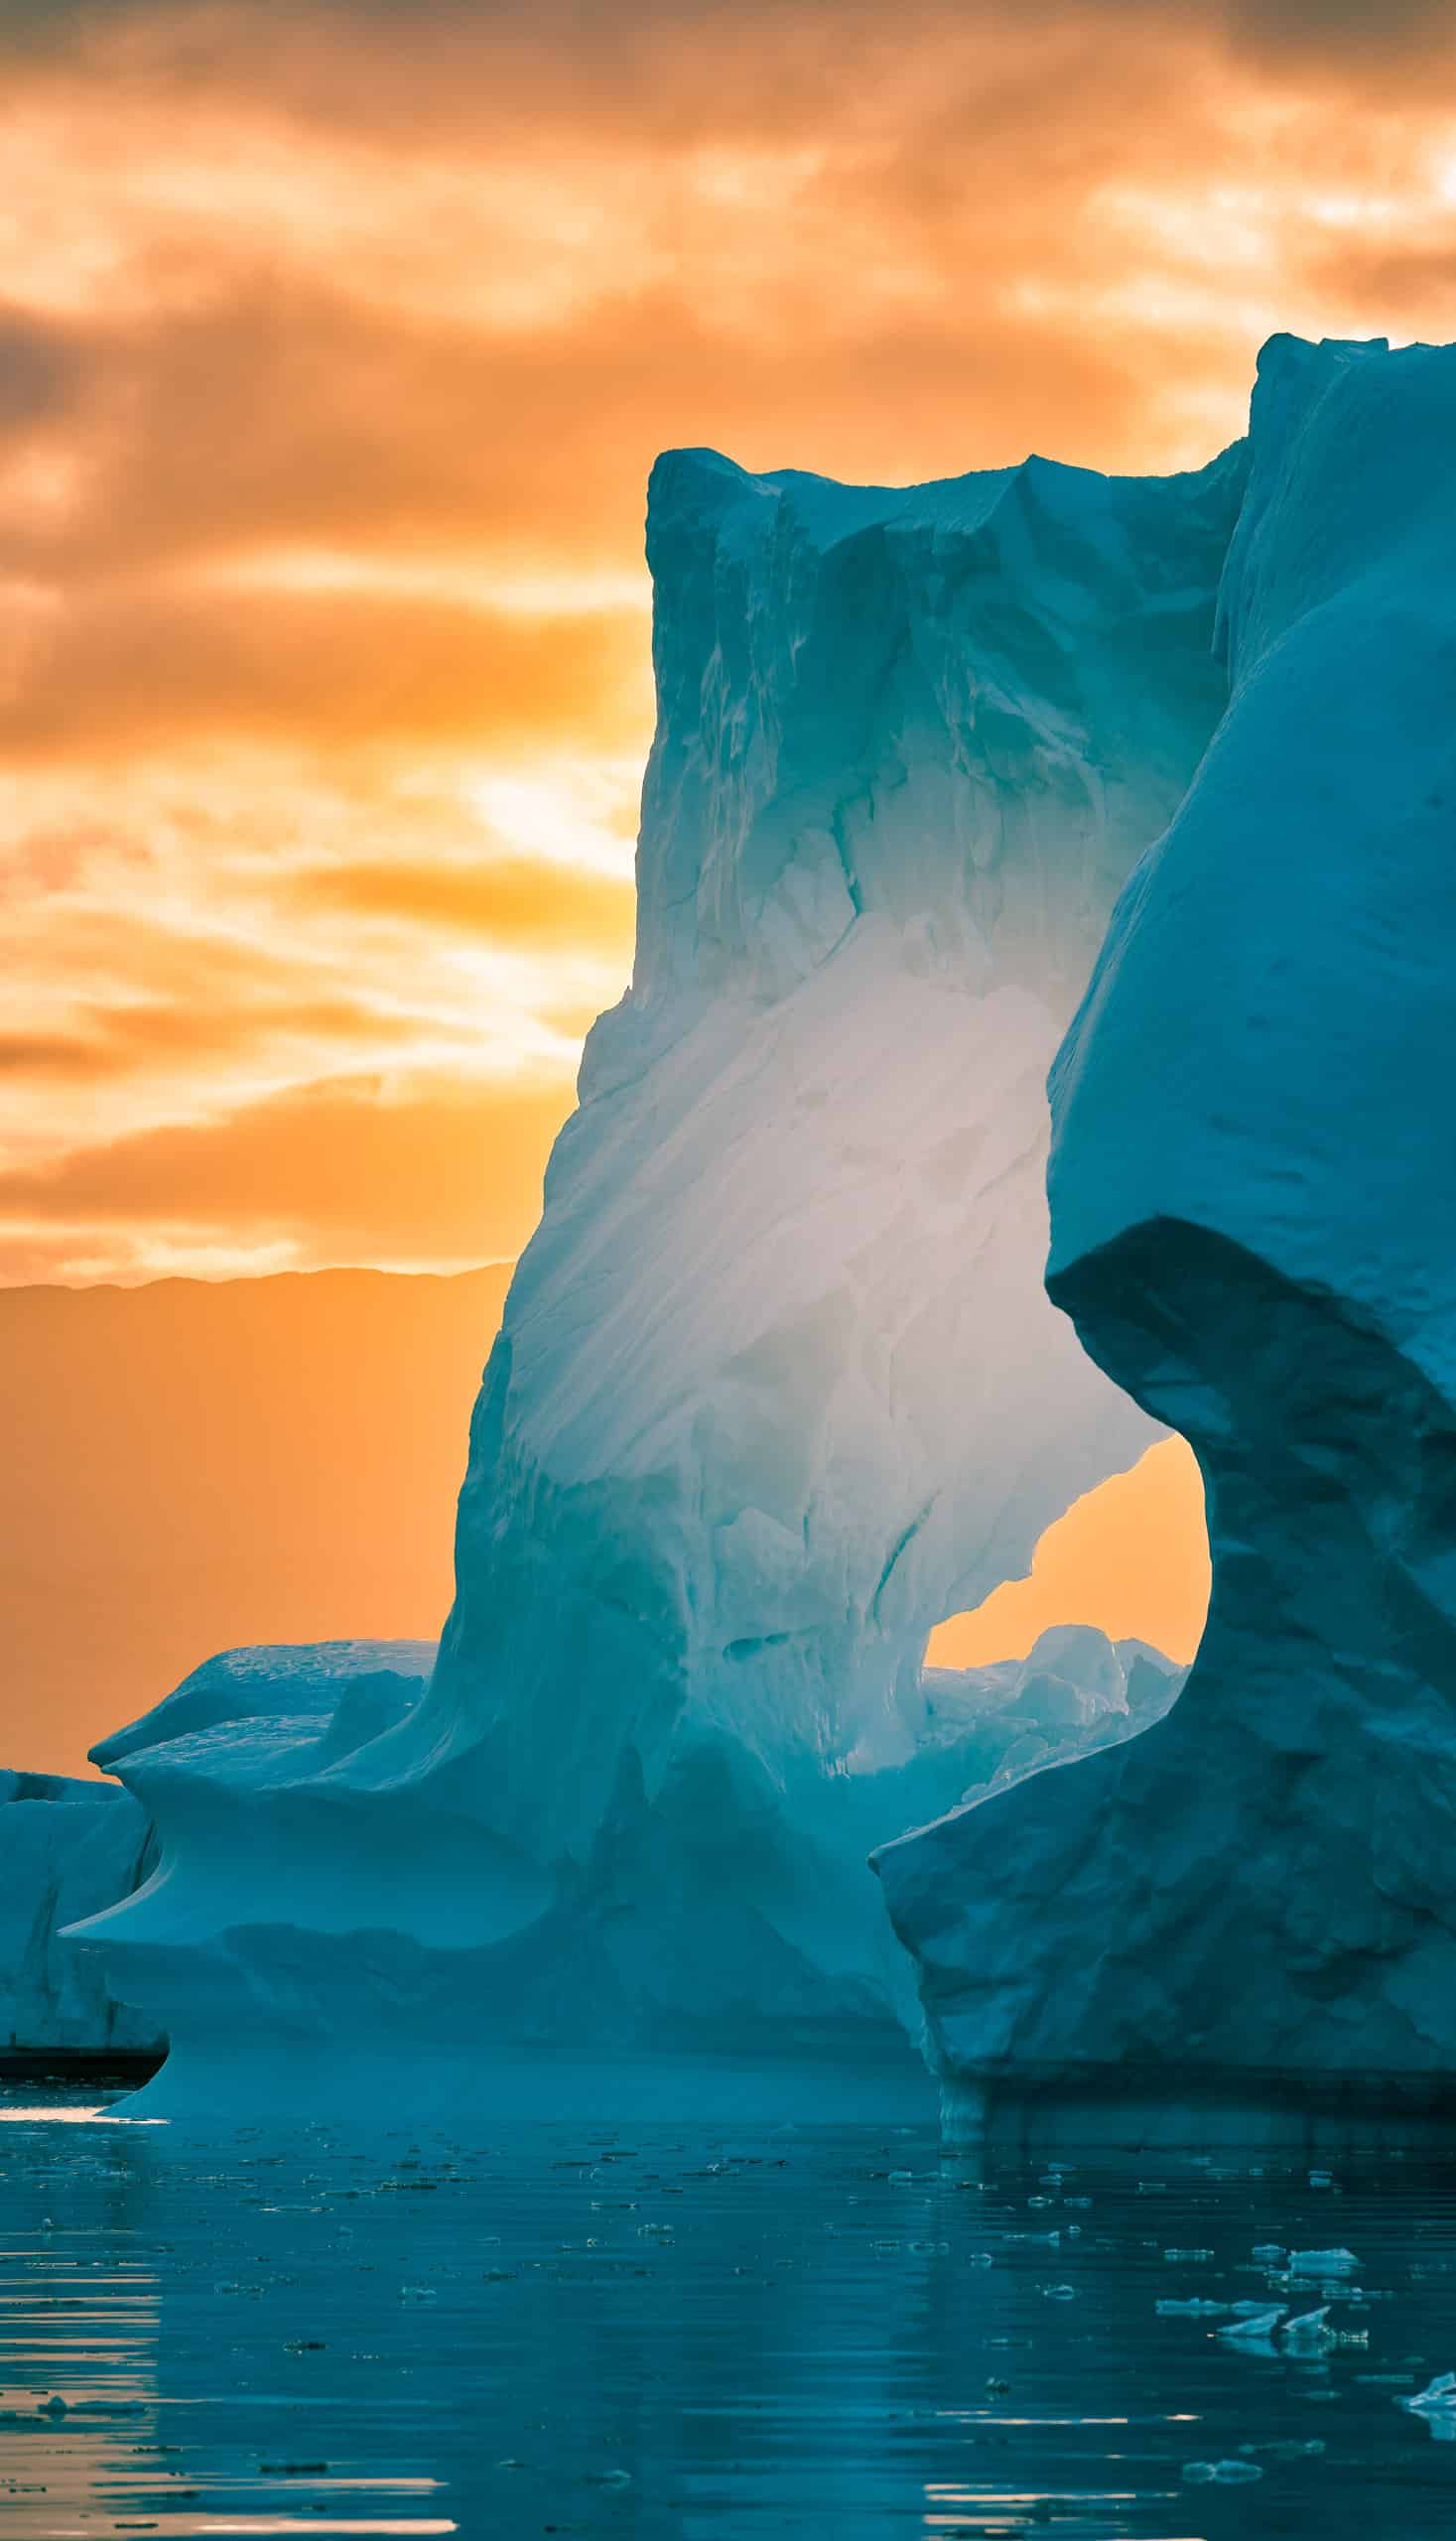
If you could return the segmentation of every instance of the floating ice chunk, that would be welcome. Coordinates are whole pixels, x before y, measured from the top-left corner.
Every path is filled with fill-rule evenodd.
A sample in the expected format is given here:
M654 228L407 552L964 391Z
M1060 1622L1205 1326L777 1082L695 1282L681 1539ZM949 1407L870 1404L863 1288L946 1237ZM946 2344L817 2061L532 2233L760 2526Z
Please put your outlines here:
M1327 2329L1328 2309L1327 2305L1286 2322L1281 2334L1286 2347L1308 2352L1320 2350L1335 2342L1335 2334Z
M1262 2443L1247 2443L1240 2446L1240 2454L1247 2458L1260 2454L1272 2460L1287 2462L1324 2455L1326 2447L1322 2439L1272 2439Z
M1202 2298L1179 2299L1166 2298L1155 2301L1155 2314L1160 2317L1183 2317L1218 2316L1228 2313L1231 2308L1228 2304Z
M1447 2372L1433 2378L1423 2391L1414 2396L1400 2395L1397 2404L1411 2412L1431 2417L1447 2417L1456 2422L1456 2372Z
M1234 2321L1214 2333L1219 2338L1233 2341L1269 2340L1283 2316L1285 2307L1280 2306L1256 2313Z
M1249 2483L1262 2478L1262 2471L1253 2462L1228 2459L1212 2463L1198 2461L1185 2464L1182 2468L1182 2478L1189 2483Z
M1289 2274L1319 2278L1345 2276L1362 2264L1355 2254L1344 2248L1329 2249L1298 2250L1288 2253Z

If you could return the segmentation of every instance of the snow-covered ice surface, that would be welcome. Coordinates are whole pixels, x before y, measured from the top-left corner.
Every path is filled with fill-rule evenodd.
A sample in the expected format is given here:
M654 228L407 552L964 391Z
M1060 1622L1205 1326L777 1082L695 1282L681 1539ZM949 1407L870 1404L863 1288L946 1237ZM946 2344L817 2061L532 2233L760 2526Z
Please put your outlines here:
M151 1869L156 1854L145 1811L131 1795L108 1783L0 1770L0 2062L8 2051L85 2053L144 2049L157 2043L158 2023L114 2000L96 1961L59 1939L62 1927L110 1907L134 1889Z
M949 1817L883 1852L879 1866L896 1927L919 1958L935 2056L957 2105L1001 2082L1257 2090L1295 2083L1348 2094L1449 2099L1456 2085L1456 351L1275 340L1263 353L1253 411L1251 475L1220 598L1232 705L1177 818L1131 877L1053 1076L1050 1289L1109 1373L1193 1442L1205 1477L1215 1578L1209 1628L1180 1701L1146 1736Z
M1045 1526L1157 1433L1092 1364L1044 1296L1046 1066L1083 989L1120 883L1176 807L1225 702L1212 642L1217 582L1243 487L1242 446L1194 475L1117 480L1043 462L901 492L746 473L710 452L675 453L653 471L648 520L659 723L644 791L634 984L588 1039L577 1110L551 1157L541 1226L518 1268L474 1417L458 1533L458 1593L432 1684L389 1719L348 1704L330 1727L267 1667L196 1726L173 1704L98 1752L156 1810L167 1858L145 1898L93 1932L119 1984L164 2013L175 2051L156 2105L207 2097L220 2059L237 2088L337 2091L354 2055L389 2058L414 2088L461 2057L488 2098L520 2057L626 2057L676 2105L687 2059L709 2106L755 2074L766 2107L788 2090L922 2093L908 1975L863 1863L867 1847L959 1799L969 1780L920 1666L928 1629L1026 1567ZM1107 1735L1101 1695L1078 1683L1058 1730Z
M1048 2529L1066 2541L1447 2541L1456 2519L1456 2420L1438 2386L1452 2371L1456 2220L1449 2161L1415 2145L1323 2154L1330 2187L1312 2187L1307 2150L1206 2145L1193 2157L987 2146L943 2159L933 2129L468 2127L234 2131L196 2148L165 2125L52 2122L59 2108L17 2118L0 2093L5 2352L0 2408L0 2515L7 2541L55 2541L60 2534L341 2532L530 2536L554 2530L601 2541L898 2541L909 2532L995 2541ZM1328 2305L1329 2345L1231 2342L1214 2335L1237 2303L1299 2314ZM1280 2253L1333 2238L1358 2254L1359 2273L1334 2285L1287 2281Z

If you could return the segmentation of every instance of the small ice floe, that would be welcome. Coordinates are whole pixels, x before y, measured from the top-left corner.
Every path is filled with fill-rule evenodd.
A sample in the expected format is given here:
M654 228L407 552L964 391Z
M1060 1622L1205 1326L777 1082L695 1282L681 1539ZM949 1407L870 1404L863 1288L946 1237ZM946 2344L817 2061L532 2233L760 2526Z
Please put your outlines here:
M1284 2314L1283 2306L1253 2313L1236 2319L1212 2334L1228 2341L1256 2343L1270 2341L1273 2334Z
M1164 2263L1179 2264L1204 2264L1212 2261L1215 2252L1206 2248L1184 2248L1169 2247L1162 2250Z
M1161 2298L1155 2302L1155 2314L1160 2317L1188 2317L1223 2316L1231 2310L1231 2305L1206 2298Z
M1257 2464L1249 2461L1227 2459L1214 2462L1195 2461L1183 2465L1181 2474L1184 2481L1191 2484L1206 2483L1249 2483L1262 2478L1262 2472Z
M1328 2305L1285 2322L1281 2335L1286 2348L1305 2353L1321 2352L1336 2342L1335 2334L1327 2328Z
M1246 2443L1240 2445L1240 2455L1246 2457L1261 2456L1279 2462L1291 2462L1299 2459L1318 2457L1325 2453L1326 2447L1323 2439L1273 2439L1259 2443Z
M1397 2405L1424 2418L1433 2436L1442 2441L1456 2441L1456 2372L1447 2372L1433 2378L1424 2390L1415 2395L1398 2395Z
M1282 2244L1266 2243L1255 2246L1252 2254L1254 2261L1263 2265L1278 2266L1283 2264L1287 2254Z
M1288 2270L1291 2275L1318 2278L1345 2276L1358 2268L1361 2263L1355 2254L1343 2248L1290 2251L1288 2258Z

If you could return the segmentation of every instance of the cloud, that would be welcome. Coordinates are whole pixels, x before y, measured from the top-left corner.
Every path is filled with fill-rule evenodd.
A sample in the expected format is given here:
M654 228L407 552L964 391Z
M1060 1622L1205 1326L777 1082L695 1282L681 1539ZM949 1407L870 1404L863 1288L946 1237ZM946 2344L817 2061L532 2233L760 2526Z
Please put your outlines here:
M1169 16L1165 0L909 0L892 12L877 0L604 0L593 8L568 0L296 0L285 14L182 0L11 0L0 26L0 46L18 66L108 67L135 96L197 102L223 86L266 94L297 119L396 135L478 120L483 106L510 116L524 99L559 99L573 113L591 104L603 119L639 130L670 110L677 120L795 114L864 68L966 29L983 43L1011 32L1028 43L1070 29L1093 32L1107 45L1140 42ZM1445 0L1388 0L1378 14L1363 0L1180 0L1178 29L1257 65L1289 63L1303 78L1360 70L1376 54L1410 77L1449 51L1453 29Z
M7 1031L0 1034L0 1075L15 1073L27 1075L89 1075L107 1064L105 1054L93 1043L79 1036Z
M504 747L569 734L589 741L615 738L624 720L643 709L646 674L643 629L632 610L534 620L433 601L292 592L201 592L123 584L80 594L66 608L40 607L16 632L12 677L0 703L0 740L9 752L53 755L82 748L134 752L200 732L225 738L242 735L330 744L451 738L462 746Z
M82 368L79 346L61 329L27 312L0 308L0 442L67 409L79 385Z
M562 953L574 947L600 959L630 962L636 902L629 879L502 859L477 865L403 863L344 864L301 872L294 887L305 905L473 932L538 953Z
M1456 237L1433 244L1417 238L1394 239L1388 236L1379 240L1351 238L1327 255L1322 269L1329 288L1384 311L1391 334L1416 333L1429 341L1446 341L1456 335Z
M0 702L11 1037L1 1047L13 1195L33 1187L32 1259L52 1243L63 1184L87 1264L162 1262L167 1248L408 1249L408 1174L343 1220L321 1193L312 1237L304 1186L257 1222L255 1200L311 1120L346 1153L362 1120L399 1109L336 1090L367 1070L550 1068L621 977L629 948L619 771L641 761L652 720L641 539L643 488L659 448L708 442L743 462L893 482L1018 460L1031 448L1115 469L1196 465L1242 428L1257 343L1267 332L1442 334L1456 305L1455 23L1445 8L1240 0L309 0L271 11L224 0L54 0L0 10L6 300L0 308ZM168 1155L178 1176L165 1233L148 1194ZM210 1194L202 1228L186 1219L183 1160ZM453 1119L472 1155L466 1111L429 1098L430 1139ZM444 1154L425 1211L445 1242ZM213 1159L237 1175L229 1230Z
M176 1257L191 1243L216 1248L220 1237L238 1254L270 1245L293 1267L361 1259L411 1268L447 1268L511 1257L523 1246L539 1214L545 1157L574 1097L567 1077L493 1081L418 1072L403 1081L346 1079L300 1086L207 1123L157 1127L71 1152L46 1167L0 1172L0 1242L8 1228L20 1249L64 1228L69 1253L104 1244L105 1229L120 1224L134 1240L153 1237Z
M254 1054L285 1044L315 1045L334 1040L379 1051L392 1040L408 1048L419 1040L417 1017L392 1017L361 1001L262 997L221 1005L155 1003L90 1008L83 1027L69 1034L0 1032L0 1073L108 1081L120 1074Z

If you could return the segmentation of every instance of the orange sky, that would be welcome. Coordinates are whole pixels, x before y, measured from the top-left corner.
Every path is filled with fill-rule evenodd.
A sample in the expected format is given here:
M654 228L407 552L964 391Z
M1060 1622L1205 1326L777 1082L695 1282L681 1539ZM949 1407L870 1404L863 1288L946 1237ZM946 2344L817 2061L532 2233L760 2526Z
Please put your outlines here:
M80 1773L89 1744L149 1707L212 1652L247 1642L436 1636L450 1601L454 1505L463 1467L469 1408L506 1286L504 1268L441 1278L353 1270L235 1280L168 1280L76 1290L56 1284L0 1290L0 1614L5 1648L0 1763ZM1198 1635L1209 1570L1191 1456L1171 1441L1072 1509L1042 1541L1032 1579L1002 1587L976 1618L958 1618L935 1636L932 1658L948 1666L1021 1654L1048 1620L1098 1621L1115 1634L1134 1631L1186 1659Z
M528 1235L586 1024L628 975L636 793L651 721L642 491L657 449L708 442L746 463L898 482L1016 461L1030 449L1115 469L1198 465L1242 429L1256 350L1267 333L1456 334L1456 12L1437 0L9 0L0 17L0 819L8 995L0 1037L0 1282L124 1282L344 1264L445 1270L511 1257ZM1060 1606L1190 1649L1207 1584L1192 1461L1173 1445L1043 1548L1041 1577L992 1619L1007 1648ZM936 1654L987 1657L985 1621Z
M641 495L657 448L707 441L748 463L901 480L1019 459L1029 447L1114 468L1199 463L1241 427L1255 350L1267 331L1456 333L1456 72L1449 8L1297 0L1168 8L1130 0L874 6L713 0L289 0L288 8L13 0L0 16L0 789L9 994L0 1052L0 1278L72 1281L346 1263L445 1268L513 1253L531 1226L540 1161L569 1096L583 1024L626 977L636 786L651 720Z

